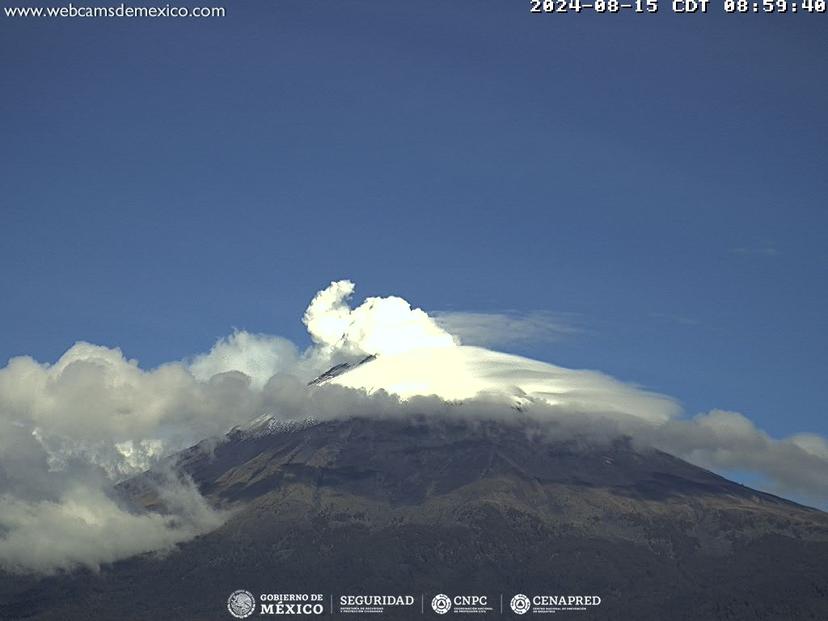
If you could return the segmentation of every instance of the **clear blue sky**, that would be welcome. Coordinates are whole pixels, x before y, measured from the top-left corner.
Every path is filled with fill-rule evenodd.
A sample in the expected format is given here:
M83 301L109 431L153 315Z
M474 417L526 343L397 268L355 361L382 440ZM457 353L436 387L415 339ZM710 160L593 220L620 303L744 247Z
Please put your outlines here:
M659 16L528 15L526 2L228 1L224 20L0 20L0 361L23 353L50 362L78 339L119 347L148 366L200 352L235 327L307 340L299 316L313 293L334 278L353 278L361 295L398 293L422 308L483 311L541 309L572 313L588 331L559 343L522 347L519 352L567 366L598 369L680 398L690 413L715 407L742 411L775 436L804 430L827 434L828 211L825 207L828 140L825 15L671 16L665 3Z

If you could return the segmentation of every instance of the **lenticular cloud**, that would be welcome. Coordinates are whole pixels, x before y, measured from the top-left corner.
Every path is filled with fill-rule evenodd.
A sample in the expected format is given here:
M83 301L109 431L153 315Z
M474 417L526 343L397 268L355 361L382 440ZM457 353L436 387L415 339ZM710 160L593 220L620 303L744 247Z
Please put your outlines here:
M623 415L663 422L680 411L673 400L619 382L605 375L590 371L575 371L518 356L505 354L478 347L462 346L459 338L450 334L426 313L399 297L369 298L352 310L347 302L354 292L354 283L345 280L336 282L317 294L306 311L304 321L318 349L317 353L334 360L349 356L373 355L377 358L333 379L333 383L370 392L382 390L398 395L402 399L433 395L452 401L474 398L479 395L497 395L509 397L516 406L535 401L563 407L572 412L582 411Z

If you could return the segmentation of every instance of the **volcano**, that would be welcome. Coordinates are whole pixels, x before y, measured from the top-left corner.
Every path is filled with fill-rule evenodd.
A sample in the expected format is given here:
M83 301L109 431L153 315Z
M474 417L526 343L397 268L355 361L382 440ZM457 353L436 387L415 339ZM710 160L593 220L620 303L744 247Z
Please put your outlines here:
M383 618L434 618L429 602L438 593L486 593L493 609L487 616L515 616L508 604L514 593L599 596L600 605L562 615L589 619L828 619L828 514L746 487L660 451L636 446L629 438L601 439L565 435L549 424L534 423L517 413L501 420L423 416L284 422L268 416L228 433L220 442L204 442L173 457L174 466L193 479L211 504L231 512L221 527L164 556L144 555L106 566L96 573L85 570L45 578L5 577L0 581L0 617L7 619L230 619L226 598L238 588L255 593L323 593L328 616L341 594L412 595L416 604ZM164 511L163 501L155 491L153 471L120 485L120 493L141 510Z

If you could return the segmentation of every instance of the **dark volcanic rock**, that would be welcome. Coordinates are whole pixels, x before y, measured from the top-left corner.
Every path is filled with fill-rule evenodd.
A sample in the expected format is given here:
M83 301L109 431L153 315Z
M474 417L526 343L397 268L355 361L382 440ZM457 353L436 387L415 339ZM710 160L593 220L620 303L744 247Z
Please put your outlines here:
M96 574L84 571L50 578L0 576L0 617L40 619L230 619L225 607L228 593L241 587L253 592L390 593L504 593L598 594L604 600L600 607L570 616L587 619L828 619L828 515L734 483L659 451L636 449L626 439L609 442L561 437L525 421L491 422L414 418L403 420L353 420L267 427L268 433L236 430L210 451L197 446L177 456L178 467L190 474L213 504L235 511L223 526L162 558L149 555L117 563ZM146 507L160 507L145 476L122 485L122 491Z

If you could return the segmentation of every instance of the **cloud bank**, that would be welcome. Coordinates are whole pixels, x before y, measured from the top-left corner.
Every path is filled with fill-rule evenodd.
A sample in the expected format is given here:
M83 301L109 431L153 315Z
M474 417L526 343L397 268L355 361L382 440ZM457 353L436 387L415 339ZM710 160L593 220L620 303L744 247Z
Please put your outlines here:
M70 570L81 565L96 569L102 564L146 552L172 550L176 544L218 527L223 521L223 514L211 508L192 483L172 479L159 489L161 498L169 503L171 513L163 515L155 513L137 514L123 508L99 487L75 482L63 492L58 500L26 500L10 495L0 496L0 518L5 534L0 539L0 558L5 569L12 571L52 572L57 569Z
M119 350L79 342L52 364L18 356L0 370L0 570L45 572L82 566L93 567L138 553L164 550L219 525L225 516L208 506L191 482L168 476L159 492L169 499L170 515L141 514L121 505L112 491L115 483L161 463L166 456L266 414L278 419L329 418L356 416L404 416L414 413L490 417L523 415L548 423L551 432L594 434L609 437L622 433L711 469L748 471L762 478L766 489L828 505L828 444L821 435L801 434L774 440L740 413L716 411L685 418L676 401L594 371L574 370L462 343L464 334L473 334L487 323L474 313L465 332L460 313L449 322L437 320L399 297L371 297L352 309L353 282L337 281L316 295L302 318L314 343L304 351L284 338L238 331L218 341L208 352L146 370ZM307 387L307 382L337 363L359 361L369 354L378 357L320 385Z

